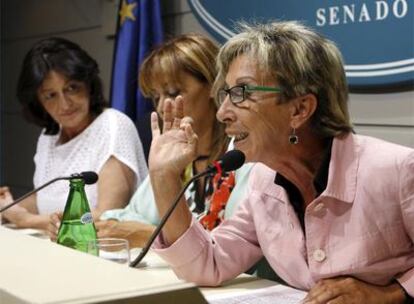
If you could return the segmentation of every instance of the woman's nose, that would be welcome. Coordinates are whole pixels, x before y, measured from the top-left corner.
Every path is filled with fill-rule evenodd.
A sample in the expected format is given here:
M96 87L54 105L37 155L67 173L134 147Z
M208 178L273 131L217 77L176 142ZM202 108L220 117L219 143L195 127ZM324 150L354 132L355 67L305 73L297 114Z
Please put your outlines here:
M216 112L216 117L220 122L224 122L229 119L231 113L230 109L231 103L229 95L227 95L222 102L218 109L217 114Z
M69 109L71 107L72 103L71 99L64 93L61 93L59 99L59 104L62 109Z

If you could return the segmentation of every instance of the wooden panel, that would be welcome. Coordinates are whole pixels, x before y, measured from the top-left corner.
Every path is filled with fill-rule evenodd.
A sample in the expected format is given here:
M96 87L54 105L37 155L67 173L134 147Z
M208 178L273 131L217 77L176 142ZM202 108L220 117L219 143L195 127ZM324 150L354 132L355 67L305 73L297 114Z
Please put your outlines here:
M35 153L37 140L39 133L39 128L29 124L18 114L4 114L3 116L5 129L3 130L1 139L2 141L2 152L3 178L2 183L11 187L14 195L19 196L33 187L33 182L34 165L33 158Z
M11 39L21 39L26 37L47 35L84 28L98 27L101 25L102 7L102 0L44 0L40 1L26 0L21 0L17 1L11 0L6 0L2 2L2 10L5 10L2 14L2 28L5 26L2 39L10 40Z
M47 38L47 36L11 41L3 44L3 55L4 60L1 66L2 80L2 93L3 110L10 112L17 113L20 109L16 96L16 89L18 76L20 72L22 62L25 55L35 42L42 39ZM69 32L56 35L73 41L77 43L89 53L99 63L101 74L100 74L104 84L105 96L108 97L109 93L112 64L113 40L108 40L100 28Z
M359 125L355 125L355 131L358 133L375 137L383 139L391 142L410 147L414 148L414 127L391 127L379 126Z
M414 91L408 92L390 94L364 95L352 94L350 97L350 104L351 116L354 123L363 124L388 125L397 125L414 126Z
M211 38L212 40L216 40L210 36L207 31L202 28L198 21L192 13L185 13L180 15L174 16L167 16L163 19L166 36L169 37L178 35L191 32L199 33Z
M174 15L178 14L191 12L190 8L188 4L187 0L172 0L174 1L168 0L161 0L161 8L162 12L161 12L163 16L170 15Z

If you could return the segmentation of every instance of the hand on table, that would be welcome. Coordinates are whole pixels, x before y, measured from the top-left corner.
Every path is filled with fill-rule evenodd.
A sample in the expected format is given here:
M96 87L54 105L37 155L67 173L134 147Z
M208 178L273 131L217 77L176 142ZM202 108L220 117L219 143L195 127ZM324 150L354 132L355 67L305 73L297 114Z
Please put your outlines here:
M98 238L120 238L127 239L129 242L130 248L141 247L145 245L155 228L154 226L134 221L125 221L107 220L99 221L94 224L97 230Z
M372 285L351 277L341 277L337 278L321 280L311 289L302 303L305 304L389 304L403 304L405 300L404 292L399 284L395 283L385 286Z
M56 212L49 215L49 222L47 228L47 233L52 241L56 242L59 229L61 221L63 216L63 212Z
M27 210L23 207L22 207L17 204L9 208L0 214L0 216L3 216L1 221L0 219L0 224L5 222L9 222L18 224L14 222L14 217L15 215L19 216L21 214L26 214ZM8 187L4 186L5 187L0 187L0 208L1 208L13 202L15 200L14 199Z

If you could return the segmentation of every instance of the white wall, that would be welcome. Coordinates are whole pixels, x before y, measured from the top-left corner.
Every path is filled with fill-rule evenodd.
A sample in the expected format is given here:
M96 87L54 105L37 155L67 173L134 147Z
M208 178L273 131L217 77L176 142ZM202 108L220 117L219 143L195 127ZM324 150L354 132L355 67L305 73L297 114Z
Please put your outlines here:
M98 62L101 68L101 75L104 81L106 96L108 96L113 48L113 36L115 28L117 0L44 0L40 1L26 0L0 0L1 6L1 76L0 80L1 126L1 184L8 184L17 195L32 188L33 158L39 129L26 123L19 114L20 108L15 97L16 82L23 56L35 41L50 36L61 36L75 41L87 50ZM357 132L375 136L408 146L414 147L414 91L395 94L367 95L350 94L351 115ZM207 35L191 12L186 0L162 0L163 20L167 37L189 32L199 32Z
M350 108L352 120L358 133L365 134L385 139L386 140L407 146L414 147L414 91L407 92L388 94L367 95L353 94L350 95Z

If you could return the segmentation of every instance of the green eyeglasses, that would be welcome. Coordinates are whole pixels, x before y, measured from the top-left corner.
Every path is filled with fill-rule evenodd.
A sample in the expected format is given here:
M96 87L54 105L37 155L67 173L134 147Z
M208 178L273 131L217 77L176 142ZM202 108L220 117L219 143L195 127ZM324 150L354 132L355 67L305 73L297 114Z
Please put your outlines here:
M231 102L236 105L246 100L248 96L249 95L245 93L253 92L254 91L271 92L275 92L280 93L281 89L277 87L257 86L241 85L237 85L233 87L228 89L221 89L218 91L217 98L219 103L222 104L227 96L228 94Z

